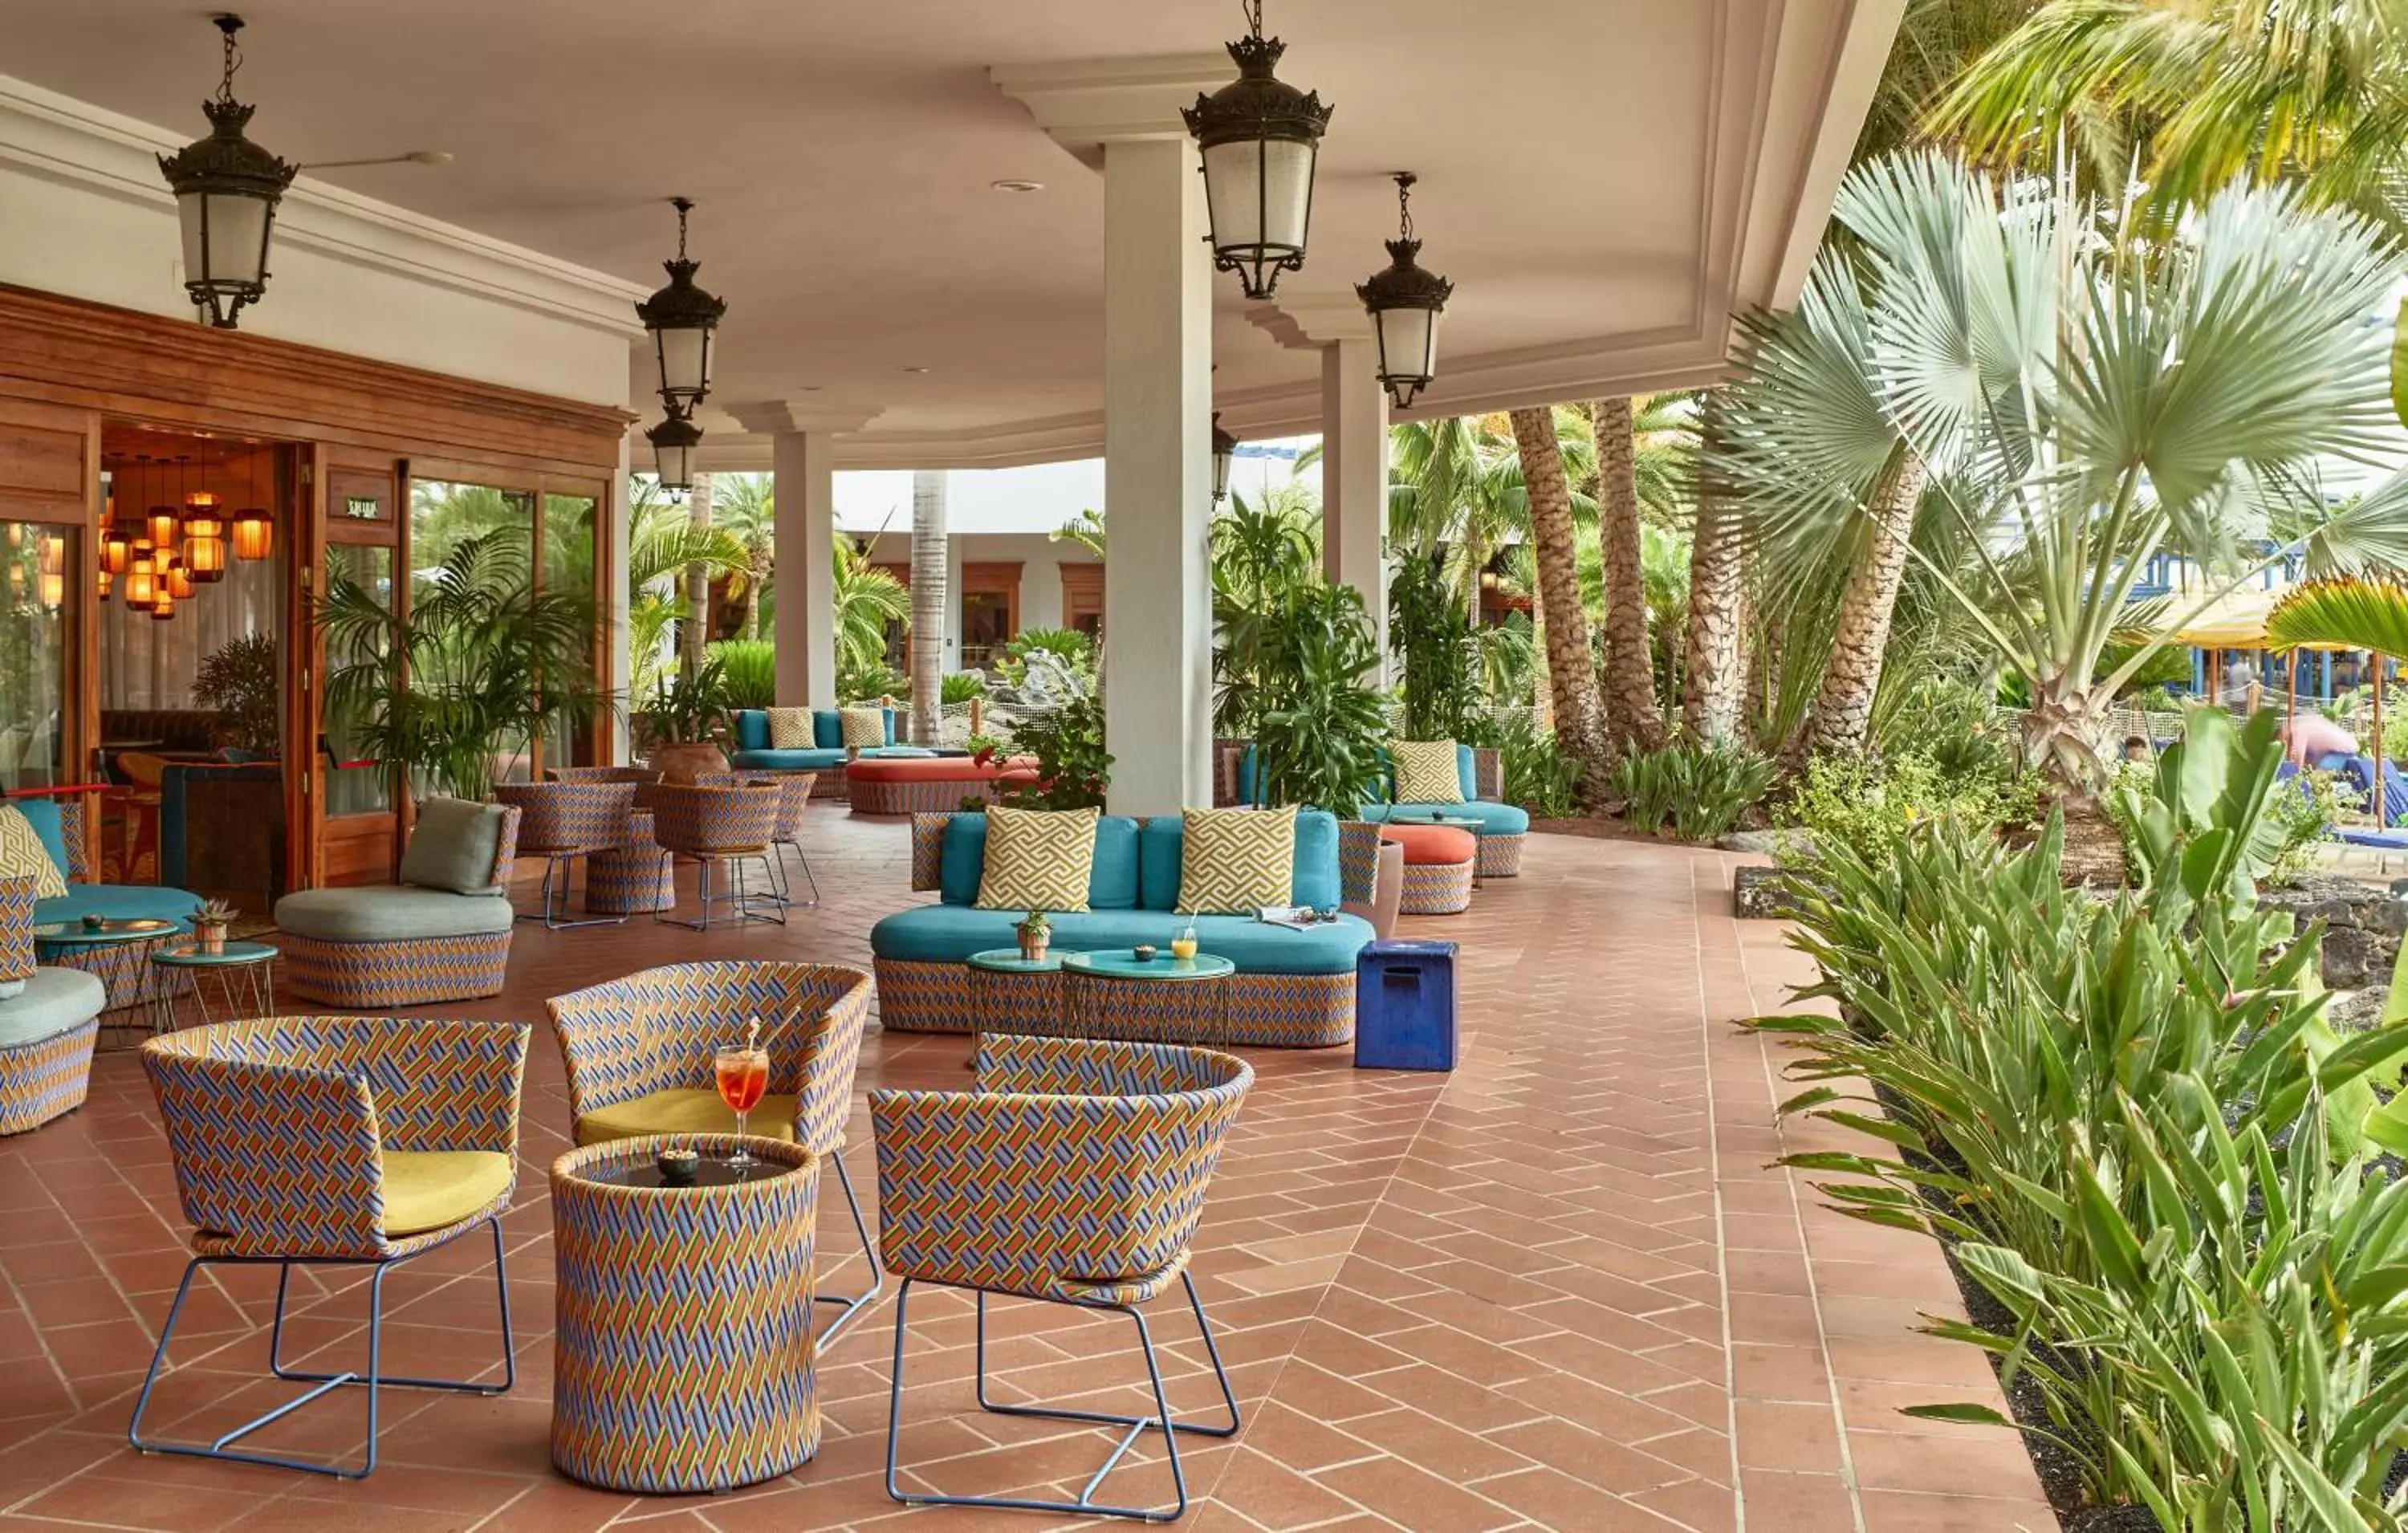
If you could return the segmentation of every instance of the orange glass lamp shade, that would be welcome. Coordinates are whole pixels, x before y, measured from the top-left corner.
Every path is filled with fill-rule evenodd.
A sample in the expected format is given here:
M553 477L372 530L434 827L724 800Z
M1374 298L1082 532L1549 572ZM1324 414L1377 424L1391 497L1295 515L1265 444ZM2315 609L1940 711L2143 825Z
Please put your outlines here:
M150 557L146 553L133 559L125 578L124 597L129 606L138 608L152 606L158 596L158 588Z
M237 512L232 521L232 542L235 558L246 561L260 561L269 557L273 545L273 524L266 511L251 507Z
M161 505L150 508L147 520L147 530L150 540L154 546L163 547L169 545L176 537L180 517L177 509L171 506Z
M126 574L132 559L133 537L127 530L113 524L104 533L99 548L100 566L104 574L113 576Z
M187 533L194 531L194 523L202 522L214 523L221 519L221 496L204 490L193 492L185 496L184 508L181 520Z
M40 602L43 607L56 609L64 605L64 577L63 573L44 572L39 577Z
M157 592L150 612L150 617L155 621L169 621L175 616L175 601L163 585Z
M105 567L98 574L98 599L103 602L110 600L113 580L112 573Z
M194 594L194 581L190 571L179 564L167 568L161 580L161 588L166 595L175 600L190 599Z
M46 576L59 576L64 574L64 537L57 534L45 534L42 537L39 552L41 573Z
M226 540L221 536L194 534L188 536L183 546L181 563L189 570L192 580L198 583L214 583L223 579L228 558Z

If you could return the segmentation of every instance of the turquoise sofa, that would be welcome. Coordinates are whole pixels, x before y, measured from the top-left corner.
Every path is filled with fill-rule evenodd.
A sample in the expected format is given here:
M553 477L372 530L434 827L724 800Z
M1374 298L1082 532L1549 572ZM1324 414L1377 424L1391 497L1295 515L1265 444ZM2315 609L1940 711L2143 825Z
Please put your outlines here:
M1416 816L1433 813L1478 821L1479 854L1474 872L1482 879L1517 876L1530 821L1526 809L1500 801L1496 752L1458 743L1456 749L1463 802L1451 804L1415 804L1367 803L1359 811L1363 822L1382 824L1399 809ZM1238 789L1243 801L1254 801L1255 748L1249 744L1242 754L1238 766Z
M114 885L92 881L99 867L97 804L92 795L59 797L24 796L10 800L23 812L68 885L66 895L36 900L34 919L37 924L79 921L88 915L115 920L154 919L179 924L177 931L160 938L91 947L43 947L42 962L90 973L106 986L106 1010L115 1010L148 1002L162 993L165 981L153 971L148 958L154 948L188 938L190 917L200 902L199 895L179 888L147 885Z
M914 889L938 892L939 901L884 917L870 931L883 1027L910 1031L1059 1031L1058 981L1049 976L970 976L965 962L973 953L1012 947L1022 911L974 909L984 856L986 821L981 813L914 815ZM1257 922L1250 916L1207 915L1195 919L1201 952L1229 959L1240 970L1229 981L1226 1036L1196 1041L1288 1047L1320 1047L1346 1042L1353 1035L1355 956L1374 936L1370 924L1353 914L1303 931ZM1167 945L1185 923L1176 910L1183 837L1181 818L1105 816L1098 824L1087 912L1052 914L1053 945L1059 952ZM1291 903L1326 909L1369 897L1368 878L1377 852L1358 827L1345 832L1332 814L1300 813ZM1347 836L1367 843L1340 849Z
M736 738L729 763L737 768L770 771L829 771L842 768L849 757L844 746L837 709L813 710L813 748L779 750L771 748L768 713L761 709L738 709L734 716ZM885 709L885 748L896 747L899 709ZM883 747L864 751L864 755L880 755Z

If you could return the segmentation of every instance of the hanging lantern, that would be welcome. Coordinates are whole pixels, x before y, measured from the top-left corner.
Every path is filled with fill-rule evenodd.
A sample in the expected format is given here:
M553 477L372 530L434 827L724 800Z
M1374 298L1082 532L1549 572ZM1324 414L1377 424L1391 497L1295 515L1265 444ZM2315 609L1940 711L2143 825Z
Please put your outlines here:
M224 71L217 96L203 107L213 131L170 156L159 156L160 170L177 197L187 290L195 305L206 308L214 327L235 329L240 308L262 298L267 278L267 252L277 204L299 170L247 138L243 131L256 108L236 102L231 84L241 61L236 39L244 23L236 15L220 15L212 19L223 36Z
M1300 268L1305 257L1318 146L1334 108L1276 79L1274 71L1285 44L1262 35L1262 0L1243 0L1250 36L1226 46L1240 70L1239 79L1182 111L1187 126L1200 147L1216 269L1238 271L1245 296L1257 300L1272 298L1280 272Z
M226 525L219 495L205 490L187 494L180 527L183 537L179 563L188 570L191 580L202 583L213 583L223 577L226 560L224 538Z
M65 543L64 536L56 533L46 533L42 535L39 551L39 570L45 576L64 575Z
M273 542L273 523L267 511L255 508L247 508L236 513L231 524L233 553L236 558L247 562L262 561L269 557Z
M157 576L160 589L174 599L180 600L190 599L194 594L194 582L190 572L171 554L165 557L170 561L159 569Z
M150 609L150 616L155 621L170 621L175 616L175 601L172 595L163 585L156 592Z
M1438 325L1452 291L1452 281L1415 264L1422 242L1416 238L1410 208L1410 192L1418 178L1407 172L1396 174L1400 213L1400 237L1384 243L1392 260L1390 265L1355 288L1373 323L1379 351L1378 377L1398 408L1408 408L1434 377Z
M97 597L102 603L111 600L112 573L104 567L98 574L98 585Z
M206 489L192 492L185 496L180 523L185 535L219 536L222 527L222 498Z
M715 327L725 312L725 301L697 287L693 279L699 265L686 257L687 217L695 204L681 195L670 199L680 221L678 256L664 264L671 281L636 307L638 317L653 339L659 376L659 394L667 413L676 417L689 416L710 391L712 372L712 348Z
M174 546L181 515L176 508L168 505L156 505L150 508L147 517L145 529L149 542L155 549L163 549Z
M690 420L676 414L672 414L649 431L645 436L655 451L658 479L663 491L682 492L692 487L694 454L704 434Z
M64 593L64 578L63 573L43 572L39 577L40 605L54 610L63 605Z
M1225 501L1228 496L1231 469L1238 440L1233 435L1221 427L1219 414L1216 410L1211 418L1212 497L1215 503Z
M204 584L219 582L224 577L228 554L226 541L222 537L195 535L187 537L183 545L180 563L188 570L193 580Z
M148 552L134 557L125 578L124 596L129 607L143 608L150 606L157 598L158 589L152 561Z

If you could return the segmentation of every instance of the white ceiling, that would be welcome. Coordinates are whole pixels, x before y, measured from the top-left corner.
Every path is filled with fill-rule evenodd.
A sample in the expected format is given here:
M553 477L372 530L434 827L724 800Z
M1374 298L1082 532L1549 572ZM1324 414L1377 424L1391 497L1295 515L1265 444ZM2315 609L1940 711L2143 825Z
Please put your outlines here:
M445 149L456 163L325 171L331 183L609 274L652 283L675 237L668 194L697 199L693 242L704 284L728 299L716 396L877 411L841 455L848 463L1010 463L1092 451L1100 440L1102 181L991 82L993 66L1212 50L1242 26L1235 0L896 0L847 7L817 0L251 0L238 95L259 106L252 135L279 154L307 162ZM1455 279L1432 412L1696 380L1720 358L1730 312L1794 292L1903 0L1269 0L1267 26L1290 43L1283 76L1332 102L1307 269L1282 281L1282 298L1336 298L1382 264L1395 214L1389 170L1413 168L1425 264ZM197 133L218 62L205 7L166 0L0 0L7 73L150 122ZM1249 320L1233 277L1216 278L1216 388L1233 424L1255 433L1312 426L1318 409L1317 358ZM722 467L748 461L734 422L706 410ZM1033 195L991 190L1011 177L1047 183Z

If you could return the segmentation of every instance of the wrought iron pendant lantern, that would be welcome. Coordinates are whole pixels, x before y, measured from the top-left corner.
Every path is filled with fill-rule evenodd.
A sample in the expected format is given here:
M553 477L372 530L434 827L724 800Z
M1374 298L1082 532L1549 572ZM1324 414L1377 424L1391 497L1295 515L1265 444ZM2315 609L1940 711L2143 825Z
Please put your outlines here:
M1211 417L1212 494L1215 504L1225 501L1229 494L1231 467L1239 439L1220 425L1220 415L1216 410Z
M1417 177L1409 172L1397 174L1400 214L1400 236L1384 244L1391 257L1391 265L1355 288L1373 322L1379 355L1377 376L1398 408L1408 408L1434 378L1438 325L1454 287L1449 279L1420 266L1415 260L1423 243L1415 236L1409 198Z
M664 264L671 280L637 307L638 316L652 338L659 376L659 394L667 412L674 417L689 416L710 392L712 373L712 350L715 328L726 310L725 301L698 287L693 279L699 265L686 256L687 218L695 204L681 195L670 200L678 214L679 242L677 257Z
M280 198L299 169L247 138L244 130L256 108L236 101L231 87L241 59L236 37L244 23L238 16L222 14L212 19L223 36L224 67L219 93L202 107L212 126L210 134L159 160L160 168L176 197L181 232L186 290L217 328L236 328L240 308L262 298L268 277L267 255L274 219Z
M684 416L674 412L645 434L655 452L657 479L664 492L683 492L692 488L694 456L704 432Z
M1305 258L1318 147L1334 107L1276 78L1274 69L1285 48L1281 39L1263 36L1261 0L1242 0L1250 35L1226 46L1240 73L1237 79L1182 111L1188 129L1199 144L1216 269L1238 271L1245 296L1257 301L1273 297L1280 272L1299 269Z

